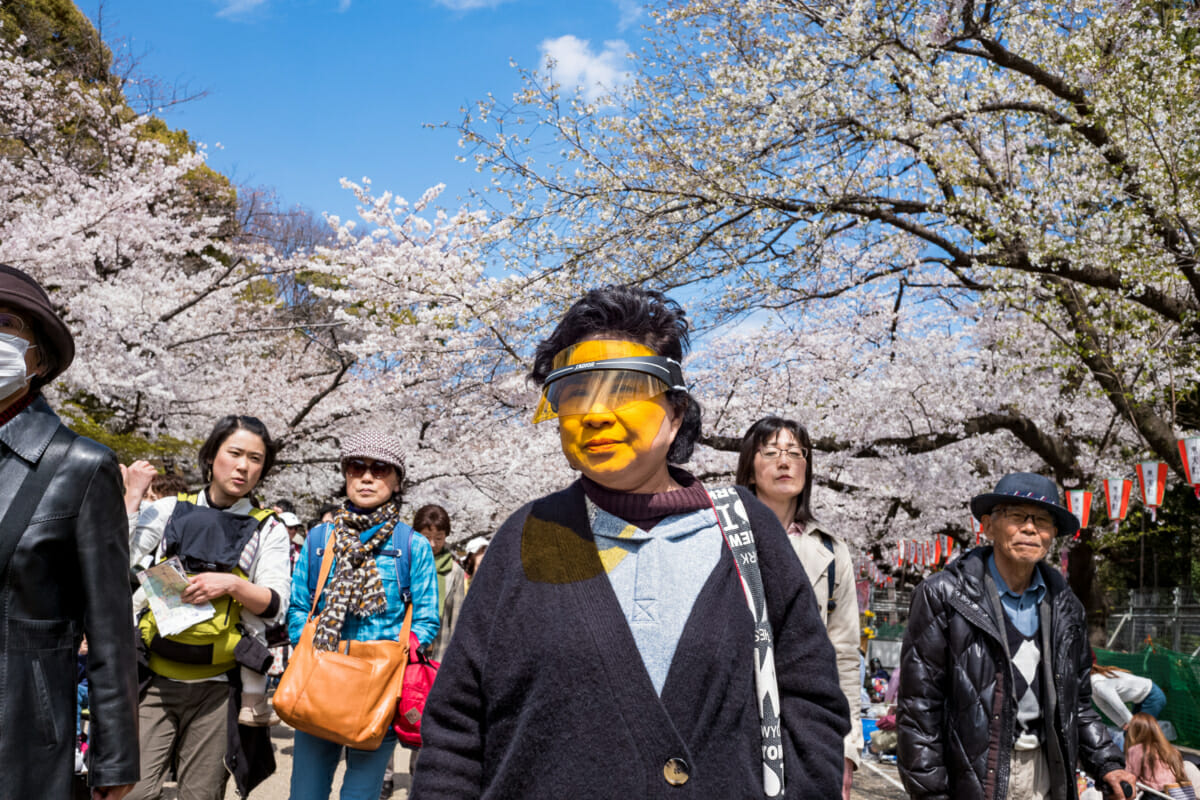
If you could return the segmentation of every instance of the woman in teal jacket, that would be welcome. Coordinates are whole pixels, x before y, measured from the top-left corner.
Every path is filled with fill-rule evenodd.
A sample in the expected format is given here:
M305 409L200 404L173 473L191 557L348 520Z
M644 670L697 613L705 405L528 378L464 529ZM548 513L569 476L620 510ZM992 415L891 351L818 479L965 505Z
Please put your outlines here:
M339 640L399 640L409 597L413 606L412 633L424 648L437 636L439 624L436 568L429 542L399 520L404 464L401 444L392 436L378 432L360 432L344 438L341 462L348 499L331 522L311 531L296 562L287 623L292 642L298 642L312 605L325 547L334 547L334 562L317 606L314 647L331 650ZM342 745L296 730L290 800L326 800L329 796ZM385 770L397 740L390 730L377 750L369 751L346 748L347 766L341 793L342 800L376 800L380 795Z

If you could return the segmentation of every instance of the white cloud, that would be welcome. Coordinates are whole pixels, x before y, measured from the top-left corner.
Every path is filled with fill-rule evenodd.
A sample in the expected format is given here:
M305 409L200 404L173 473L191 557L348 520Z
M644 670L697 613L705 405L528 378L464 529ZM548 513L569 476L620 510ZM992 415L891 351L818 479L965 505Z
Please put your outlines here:
M224 6L216 14L221 17L229 17L238 16L254 9L263 4L267 0L224 0Z
M452 10L457 11L468 11L483 8L488 8L498 6L508 0L435 0L436 3Z
M339 0L338 9L339 12L344 12L350 9L351 4L351 0Z
M589 41L569 34L557 38L544 40L541 44L543 66L551 72L555 81L567 91L580 86L584 99L594 101L602 95L618 88L630 80L631 74L624 68L628 49L626 42L619 40L605 41L603 52L593 53Z
M618 23L618 30L624 31L636 23L642 14L643 8L642 4L640 0L614 0L620 13L620 17Z

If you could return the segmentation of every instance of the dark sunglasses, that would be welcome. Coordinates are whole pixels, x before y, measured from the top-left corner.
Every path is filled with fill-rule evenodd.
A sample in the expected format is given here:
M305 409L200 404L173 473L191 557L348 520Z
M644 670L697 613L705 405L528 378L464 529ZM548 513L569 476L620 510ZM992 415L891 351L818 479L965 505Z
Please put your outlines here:
M346 476L353 478L361 478L368 470L374 478L382 480L394 474L395 466L389 463L380 461L374 461L369 464L361 459L350 459L343 462L343 471Z

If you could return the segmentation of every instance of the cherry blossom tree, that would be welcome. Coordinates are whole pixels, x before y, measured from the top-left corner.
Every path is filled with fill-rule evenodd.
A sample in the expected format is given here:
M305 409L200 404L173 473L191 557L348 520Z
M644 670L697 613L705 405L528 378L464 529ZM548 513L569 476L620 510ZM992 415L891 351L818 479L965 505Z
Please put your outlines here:
M484 496L504 483L504 466L461 457L481 449L479 420L495 413L486 404L529 392L518 378L492 375L487 348L504 349L505 313L493 299L473 242L489 227L481 214L433 212L437 188L414 204L349 183L362 204L361 220L329 220L327 231L273 216L261 196L244 195L239 217L232 189L205 167L203 149L184 146L161 124L114 101L110 86L91 84L19 54L17 44L0 46L0 260L26 269L45 285L76 336L77 356L72 368L49 389L56 407L78 428L115 446L123 457L162 454L189 468L199 441L222 413L248 413L262 417L281 445L281 469L265 489L271 496L292 495L315 502L337 488L338 437L351 427L382 424L412 440L414 454L409 487L419 498L423 486L439 480L459 481L458 497L447 505L477 509L463 524L474 531L500 513ZM422 449L448 453L448 462L417 456Z
M705 355L693 366L709 408L710 445L727 452L754 416L775 411L802 418L818 439L819 506L861 546L877 546L919 532L966 532L965 500L1014 468L1043 470L1071 489L1129 469L1139 457L1154 456L1182 474L1175 436L1200 422L1181 413L1196 402L1200 280L1196 270L1198 77L1192 5L1141 0L1055 4L905 0L893 3L675 0L655 11L644 51L631 58L632 84L593 101L553 82L553 71L526 73L526 89L507 104L490 97L471 111L460 129L482 172L493 174L495 207L511 216L512 233L502 249L509 268L532 284L631 281L661 287L692 303L705 330ZM711 452L713 474L728 474L732 461Z
M628 281L665 289L688 309L698 328L685 373L705 408L706 437L691 467L711 483L730 480L740 434L764 413L781 413L804 421L816 438L817 512L860 549L888 563L898 542L942 532L968 541L965 500L1011 469L1045 470L1066 486L1091 485L1150 452L1177 465L1174 432L1200 425L1184 414L1197 383L1194 261L1196 78L1186 18L1165 5L1077 3L1069 10L1011 4L750 1L734 5L697 0L661 9L628 88L591 102L535 74L511 107L487 101L466 121L464 139L497 182L496 209L439 210L437 188L410 203L363 180L345 184L360 206L355 219L283 220L259 194L235 193L204 166L204 151L87 85L7 48L0 57L0 260L25 267L48 285L79 339L78 361L54 387L54 403L76 424L138 455L141 447L187 460L215 417L233 410L260 415L282 443L280 468L265 492L318 501L337 488L337 439L353 426L386 425L410 446L407 503L438 502L450 509L457 535L487 531L524 502L571 480L552 425L530 425L536 394L525 379L532 349L564 307L590 286Z

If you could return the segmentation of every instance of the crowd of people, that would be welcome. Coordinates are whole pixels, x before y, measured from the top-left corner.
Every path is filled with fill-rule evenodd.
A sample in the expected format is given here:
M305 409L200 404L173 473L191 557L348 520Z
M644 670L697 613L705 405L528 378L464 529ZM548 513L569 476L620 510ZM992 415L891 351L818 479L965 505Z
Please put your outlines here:
M195 489L141 461L122 467L107 449L68 430L40 393L74 358L73 338L42 288L21 270L0 265L0 757L6 765L0 798L73 798L80 676L85 679L90 720L84 770L92 798L158 799L170 773L183 800L218 800L231 778L243 797L273 771L271 690L302 637L319 653L368 642L403 640L441 665L425 708L411 798L780 797L848 798L863 751L858 599L851 550L812 509L813 455L809 432L794 420L769 415L744 432L733 486L707 486L684 467L701 435L701 411L682 374L690 327L682 308L658 292L620 286L587 291L537 346L530 378L542 389L533 422L556 421L564 461L580 476L561 491L529 500L490 537L476 537L452 553L450 515L437 504L403 512L406 456L396 432L350 427L340 438L341 491L306 526L286 501L267 509L254 500L275 463L275 445L265 424L247 413L220 417L196 455L202 483ZM1094 666L1081 605L1046 559L1052 540L1079 527L1049 478L1015 472L969 502L992 544L971 549L916 588L898 669L871 664L894 705L890 728L904 785L913 798L1073 799L1077 766L1118 794L1140 781L1158 788L1187 783L1186 765L1150 716L1163 710L1159 688ZM345 759L342 800L370 800L390 794L397 735L389 729L377 747L359 749L299 728L295 734L290 797L305 800L329 798L335 769ZM1124 730L1124 754L1092 705L1093 689L1107 716ZM161 587L179 575L179 605L162 605Z

